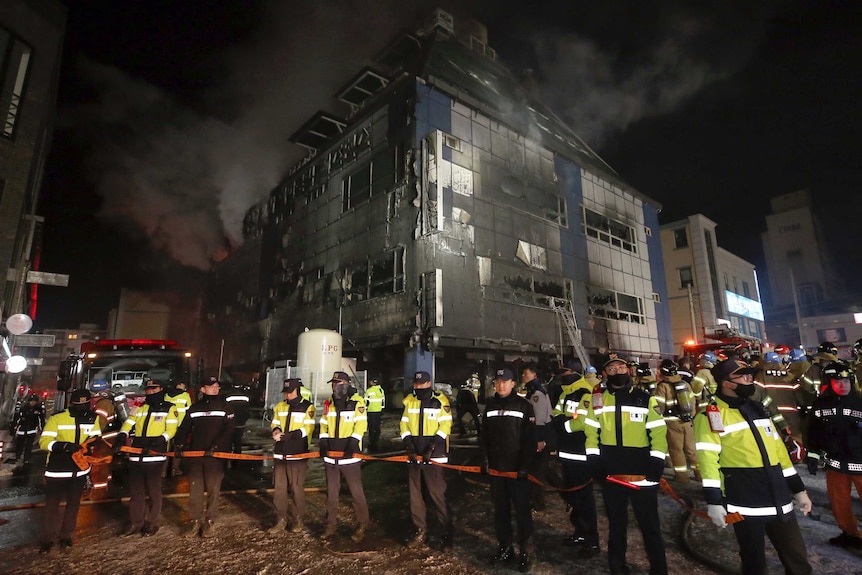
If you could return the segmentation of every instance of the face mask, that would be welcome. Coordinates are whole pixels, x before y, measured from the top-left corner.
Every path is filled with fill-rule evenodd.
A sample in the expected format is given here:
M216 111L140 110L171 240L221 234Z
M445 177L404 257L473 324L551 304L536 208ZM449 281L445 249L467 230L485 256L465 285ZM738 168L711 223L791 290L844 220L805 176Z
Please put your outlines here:
M89 404L86 403L82 404L71 404L69 407L69 411L71 415L76 416L81 415L85 413L89 410Z
M333 395L334 399L339 401L347 398L349 386L348 384L339 384L333 386Z
M432 388L428 387L429 388L414 388L414 393L419 400L424 400L430 398L433 392Z
M755 390L755 384L738 384L734 391L738 397L743 398L749 398L754 394Z
M630 375L623 373L619 374L615 374L608 376L607 381L609 387L620 388L626 386L630 381Z
M163 400L165 396L165 391L161 391L156 393L146 395L145 399L145 403L150 406L159 405Z

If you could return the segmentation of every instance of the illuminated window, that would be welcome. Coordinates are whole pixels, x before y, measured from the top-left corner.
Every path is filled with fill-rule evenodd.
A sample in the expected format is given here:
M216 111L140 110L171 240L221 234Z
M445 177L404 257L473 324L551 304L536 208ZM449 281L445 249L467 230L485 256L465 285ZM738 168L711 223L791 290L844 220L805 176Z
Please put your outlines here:
M78 339L78 334L72 333L71 333L66 337L70 340L74 340Z
M5 30L0 27L0 119L2 119L2 136L9 139L13 137L22 99L23 89L32 53L31 48Z

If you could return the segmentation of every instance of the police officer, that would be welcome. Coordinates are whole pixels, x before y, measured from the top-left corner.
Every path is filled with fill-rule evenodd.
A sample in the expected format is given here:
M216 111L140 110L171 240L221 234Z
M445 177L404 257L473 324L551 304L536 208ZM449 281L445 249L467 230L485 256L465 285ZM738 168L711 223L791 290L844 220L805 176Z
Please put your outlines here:
M574 374L578 376L576 379L580 378L583 367L580 360L573 359L567 361L555 372L555 376L548 389L549 401L552 406L556 405L562 392L562 388L561 377L568 376Z
M430 374L424 371L418 371L413 378L413 392L404 398L404 408L400 424L400 433L408 458L408 479L411 517L416 531L407 546L418 546L427 543L426 503L423 496L423 482L436 511L436 517L443 530L443 548L452 547L453 531L451 517L445 497L446 485L443 475L443 468L432 463L448 463L447 446L452 424L452 415L448 399L442 392L433 390Z
M807 464L810 474L816 474L818 465L822 460L826 471L826 484L832 512L842 533L829 539L830 544L841 547L862 548L862 533L852 509L851 486L855 485L857 494L862 493L862 400L854 389L854 375L851 367L842 363L834 362L823 367L821 374L824 390L813 406L811 413L811 423L806 440L808 451Z
M8 460L9 463L15 463L21 460L23 465L29 465L33 443L40 431L45 427L45 409L37 395L31 394L19 411L13 424L14 440L14 457Z
M300 395L301 379L291 378L283 381L283 391L284 401L277 403L273 411L273 420L271 424L272 437L275 442L273 451L274 467L273 471L274 491L273 500L278 522L267 531L271 533L283 533L288 525L288 498L290 494L293 504L293 518L290 532L297 533L302 531L305 502L304 484L308 466L308 460L295 455L308 453L315 424L315 406Z
M231 404L219 395L220 383L217 378L211 377L201 387L202 397L189 408L185 418L177 431L175 445L175 457L183 457L186 447L191 451L204 451L204 457L189 457L186 463L190 494L189 501L189 515L191 523L186 535L194 538L199 534L203 537L212 536L218 513L219 494L225 471L223 460L214 457L215 452L229 452L234 434L234 416ZM206 491L206 508L204 511L204 495Z
M556 439L550 426L552 410L548 394L538 376L538 369L535 363L529 363L522 369L522 378L527 392L525 397L532 403L536 424L535 430L537 442L537 449L531 465L530 472L540 483L531 482L531 504L533 509L538 512L545 511L545 489L544 484L547 478L547 470L551 451ZM564 387L560 385L561 395Z
M751 368L741 360L729 359L717 364L711 371L720 386L707 410L696 417L695 429L698 457L703 478L703 492L709 515L715 525L725 527L728 512L740 513L745 520L733 523L744 574L761 574L766 572L764 535L768 535L788 574L807 574L812 572L793 508L795 503L805 515L811 511L811 502L780 438L762 405L750 399L755 389Z
M557 453L562 469L565 488L581 487L577 490L564 492L564 499L571 510L569 518L575 532L564 540L564 545L578 547L578 557L582 559L593 557L599 553L596 506L586 454L585 420L588 414L593 386L585 377L577 378L577 373L562 377L563 392L552 414L557 436Z
M625 360L616 354L611 354L603 366L607 387L602 394L594 393L586 420L586 454L594 477L609 479L603 483L603 497L609 524L608 560L611 574L629 573L626 563L628 508L630 500L642 535L650 566L650 573L654 575L667 574L667 566L658 513L657 490L667 454L666 422L658 413L656 399L633 385Z
M45 512L40 541L40 552L48 553L59 535L60 548L67 549L73 545L71 535L75 528L81 499L90 467L83 457L82 445L87 439L100 436L101 432L96 414L90 408L91 393L85 389L78 389L72 392L68 409L53 415L47 420L39 442L40 448L49 452L45 474L46 482L45 490L46 494ZM60 511L60 503L65 500L65 510Z
M514 560L513 537L511 521L511 509L514 504L519 550L519 571L529 572L532 565L532 547L533 525L530 507L530 492L528 472L536 451L535 419L532 403L514 393L515 383L512 369L502 368L496 371L494 379L495 395L487 401L483 417L483 433L481 437L482 463L482 473L491 473L490 484L494 510L495 533L498 541L498 549L490 561L491 565ZM497 472L514 473L516 477L503 476Z
M231 444L232 453L241 454L242 452L243 436L246 428L246 424L250 416L250 404L249 389L236 382L224 399L232 406L234 414L234 433ZM231 462L231 467L233 467L235 462Z
M378 379L372 379L365 393L365 400L367 408L369 443L369 449L372 451L378 451L382 424L382 414L385 407L385 393L380 384Z
M165 454L169 442L176 434L179 418L176 407L165 400L165 393L160 382L150 379L145 382L145 401L132 416L126 419L114 441L114 453L118 455L129 434L133 435L131 446L142 450L140 454L129 454L129 479L130 497L129 512L130 522L120 534L125 537L141 533L147 537L153 535L159 530L162 504L162 472L167 458Z
M358 525L351 538L355 542L359 542L363 539L370 520L368 508L361 480L361 459L354 456L361 451L362 438L367 429L367 418L365 401L351 384L348 374L337 370L329 381L332 385L332 396L324 402L322 415L320 419L319 446L320 454L324 461L327 489L327 504L326 527L323 538L333 537L337 529L338 498L343 477L350 491ZM341 456L330 455L330 452L342 452Z
M689 465L697 481L701 480L697 459L692 421L697 409L696 400L690 386L678 373L677 365L671 359L663 359L658 370L659 379L655 395L660 415L664 417L667 428L667 440L669 453L674 469L676 482L688 483L690 479L689 474Z
M182 381L177 381L172 388L166 392L165 399L168 403L172 403L176 407L178 414L178 428L182 423L192 402L188 392L186 383ZM181 475L180 465L172 458L168 458L166 473L170 475ZM169 444L168 449L174 451L174 441L172 440Z

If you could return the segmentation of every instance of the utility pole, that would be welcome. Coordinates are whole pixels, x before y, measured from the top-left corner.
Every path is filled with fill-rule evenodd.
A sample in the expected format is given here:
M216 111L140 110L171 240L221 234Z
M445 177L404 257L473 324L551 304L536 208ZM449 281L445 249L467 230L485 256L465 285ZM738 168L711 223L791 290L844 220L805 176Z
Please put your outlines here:
M687 283L687 290L690 312L691 327L692 333L692 338L695 344L699 343L698 342L697 331L696 319L692 289L691 283Z

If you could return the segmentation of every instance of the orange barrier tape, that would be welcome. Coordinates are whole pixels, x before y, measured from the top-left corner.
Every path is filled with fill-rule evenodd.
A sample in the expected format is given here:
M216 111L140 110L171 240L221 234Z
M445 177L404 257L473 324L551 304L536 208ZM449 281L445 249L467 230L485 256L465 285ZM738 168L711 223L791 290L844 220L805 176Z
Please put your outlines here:
M702 519L712 521L707 512L691 508L677 495L666 479L662 478L660 481L660 486L664 492L680 505L688 512L693 514ZM730 525L744 520L744 516L736 512L727 513L726 519L726 523Z

